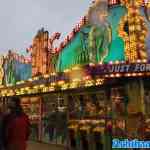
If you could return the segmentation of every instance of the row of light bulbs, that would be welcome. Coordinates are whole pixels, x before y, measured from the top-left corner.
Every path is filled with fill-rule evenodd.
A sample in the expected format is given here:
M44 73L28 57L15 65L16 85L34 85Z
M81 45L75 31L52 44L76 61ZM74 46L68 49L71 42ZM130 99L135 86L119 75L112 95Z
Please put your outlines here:
M34 86L33 88L27 87L22 88L13 90L2 90L1 92L1 96L8 96L19 95L30 94L34 94L39 93L39 90L41 90L40 92L44 93L47 92L55 91L56 90L56 86L60 87L61 89L62 90L71 89L75 88L80 87L81 80L80 82L76 80L71 83L65 83L65 81L61 80L63 81L59 81L56 83L54 82L47 86L43 84ZM85 80L84 85L86 87L88 87L96 85L102 85L104 83L104 79L98 79L95 81L87 78L87 80Z

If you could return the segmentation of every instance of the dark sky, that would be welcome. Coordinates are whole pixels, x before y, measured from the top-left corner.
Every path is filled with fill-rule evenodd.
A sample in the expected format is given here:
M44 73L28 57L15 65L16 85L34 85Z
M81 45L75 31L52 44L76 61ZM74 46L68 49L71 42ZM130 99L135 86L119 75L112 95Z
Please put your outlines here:
M42 27L46 28L50 33L50 34L57 31L63 33L62 37L72 30L73 26L77 24L82 16L85 15L92 0L1 0L0 7L0 54L2 54L6 53L9 49L13 49L18 52L21 53L32 43L32 39L35 35L38 29Z

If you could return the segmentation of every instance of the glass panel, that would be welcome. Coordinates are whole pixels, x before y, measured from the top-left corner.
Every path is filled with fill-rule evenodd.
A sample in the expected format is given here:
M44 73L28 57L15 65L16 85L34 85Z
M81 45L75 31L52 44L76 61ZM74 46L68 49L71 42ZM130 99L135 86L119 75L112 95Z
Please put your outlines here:
M49 95L45 95L43 98L43 109L42 126L42 141L44 142L56 144L66 144L67 125L67 117L66 104L66 100L64 96L56 95L52 95L53 94Z

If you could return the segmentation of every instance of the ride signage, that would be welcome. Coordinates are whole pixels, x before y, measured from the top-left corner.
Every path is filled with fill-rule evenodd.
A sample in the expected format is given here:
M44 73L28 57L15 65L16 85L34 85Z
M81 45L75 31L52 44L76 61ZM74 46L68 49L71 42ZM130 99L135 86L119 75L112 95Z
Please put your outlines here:
M148 63L133 63L131 64L111 64L101 65L91 69L89 67L89 71L88 71L90 74L97 75L111 74L116 73L139 73L150 72L150 64Z
M146 63L138 64L140 63L136 64L124 64L112 65L107 68L109 69L104 71L107 71L109 73L125 73L132 72L130 73L135 72L149 72L150 70L150 64L144 64Z

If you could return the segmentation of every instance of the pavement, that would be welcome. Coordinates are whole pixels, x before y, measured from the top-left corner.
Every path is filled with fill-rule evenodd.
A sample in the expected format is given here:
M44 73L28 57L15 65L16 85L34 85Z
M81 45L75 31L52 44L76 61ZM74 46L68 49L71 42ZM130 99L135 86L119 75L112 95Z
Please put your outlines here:
M28 145L28 149L26 150L67 150L62 146L54 145L41 143L33 142L29 142Z

